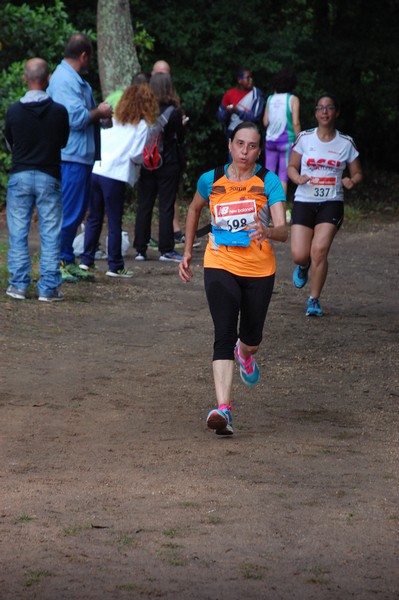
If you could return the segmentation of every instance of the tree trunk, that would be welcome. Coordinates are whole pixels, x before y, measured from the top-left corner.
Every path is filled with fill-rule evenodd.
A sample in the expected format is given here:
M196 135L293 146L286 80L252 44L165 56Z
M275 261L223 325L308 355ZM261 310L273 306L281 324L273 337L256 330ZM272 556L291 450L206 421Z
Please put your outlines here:
M103 98L117 89L123 89L130 85L133 75L141 70L134 44L134 35L131 17L129 0L98 0L97 9L97 43L99 74L102 93Z

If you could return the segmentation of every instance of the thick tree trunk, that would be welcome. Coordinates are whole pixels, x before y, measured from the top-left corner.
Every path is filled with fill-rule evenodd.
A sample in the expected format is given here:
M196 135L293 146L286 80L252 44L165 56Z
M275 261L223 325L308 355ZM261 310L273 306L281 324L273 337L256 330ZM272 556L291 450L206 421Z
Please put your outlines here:
M133 75L141 70L134 44L134 37L129 0L98 0L97 9L97 35L98 57L99 74L103 98L117 89L126 88L131 82Z

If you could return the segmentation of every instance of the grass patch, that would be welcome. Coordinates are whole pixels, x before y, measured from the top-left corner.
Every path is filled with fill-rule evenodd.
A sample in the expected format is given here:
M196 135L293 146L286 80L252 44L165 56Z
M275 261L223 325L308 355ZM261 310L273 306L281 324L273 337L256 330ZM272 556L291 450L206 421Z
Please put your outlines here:
M23 523L30 522L34 518L26 514L23 514L17 517L15 522L18 523Z
M46 570L34 570L29 572L29 576L25 583L25 586L28 587L39 584L45 577L49 577L52 576L52 573Z
M172 566L178 566L183 567L188 565L188 561L186 559L179 557L171 557L169 560L169 564Z
M159 557L164 560L167 561L170 566L182 567L187 566L188 560L179 553L179 547L177 546L172 548L167 546L165 551L160 551L158 554Z
M178 567L182 567L187 566L188 562L187 558L182 555L183 546L174 542L169 542L161 545L164 549L158 552L158 556L169 563L169 565Z
M209 524L216 525L223 523L223 522L222 518L216 515L210 515L208 518L208 520Z
M249 429L249 425L245 423L240 423L234 427L240 431L245 431Z
M337 434L331 437L335 438L333 439L342 440L349 440L359 436L359 434L354 432L346 431L342 431Z
M328 578L324 576L330 572L320 568L315 568L310 570L310 572L312 575L311 577L307 579L307 583L309 583L317 585L324 585L329 583L329 578Z
M77 535L82 532L92 528L93 527L89 524L85 524L87 525L83 525L74 527L67 527L62 530L62 534L65 536L73 536Z
M357 222L364 218L363 213L363 212L360 206L350 204L346 204L348 205L345 205L345 220L353 222Z
M119 544L123 546L129 546L135 544L136 542L135 538L133 536L129 536L128 535L121 537L119 540Z
M198 508L198 504L192 501L182 501L181 504L182 507L185 508Z
M263 579L264 573L267 567L248 562L244 562L240 567L241 574L244 579L250 579L259 580Z
M346 518L346 522L352 524L354 519L354 514L352 513L348 513L347 517Z
M285 492L272 492L271 495L282 499L286 499L288 496L289 495Z
M124 583L126 584L121 584L116 586L116 589L122 591L135 591L143 593L146 591L144 587L138 584L128 583Z
M7 286L8 282L8 275L7 260L8 244L2 243L0 243L0 286L5 287Z
M173 538L178 536L179 534L177 530L172 528L168 528L170 529L166 529L161 533L167 537Z
M334 454L334 451L329 448L324 447L319 449L319 453L327 455L332 454Z
M0 287L7 287L9 274L7 260L8 262L8 244L1 241L0 246ZM36 282L39 278L39 269L40 253L34 253L31 258L32 266L31 272L31 276L32 282Z

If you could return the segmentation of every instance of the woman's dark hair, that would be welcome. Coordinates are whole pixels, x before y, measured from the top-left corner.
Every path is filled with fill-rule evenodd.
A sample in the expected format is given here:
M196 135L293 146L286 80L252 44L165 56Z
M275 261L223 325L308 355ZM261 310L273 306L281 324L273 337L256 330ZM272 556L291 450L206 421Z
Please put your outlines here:
M164 73L157 73L150 77L149 84L157 99L160 105L163 104L172 104L176 107L180 107L180 100L174 88L170 74Z
M85 34L81 33L73 33L69 39L65 47L64 54L64 58L74 59L74 60L78 59L81 54L85 51L90 57L92 54L92 45L90 40Z
M322 98L329 98L332 100L337 112L340 111L341 105L340 101L337 96L333 93L328 92L324 92L317 97L315 102L315 106L317 106Z
M133 76L131 84L134 85L132 84L148 83L148 78L145 72L138 72Z
M253 130L258 134L260 139L259 138L260 147L261 145L262 137L262 133L259 127L256 123L248 121L246 121L238 124L233 131L230 138L232 142L237 132L243 129L249 129Z
M296 86L297 82L297 78L294 72L289 68L282 68L279 72L275 74L272 80L273 89L278 93L291 93Z

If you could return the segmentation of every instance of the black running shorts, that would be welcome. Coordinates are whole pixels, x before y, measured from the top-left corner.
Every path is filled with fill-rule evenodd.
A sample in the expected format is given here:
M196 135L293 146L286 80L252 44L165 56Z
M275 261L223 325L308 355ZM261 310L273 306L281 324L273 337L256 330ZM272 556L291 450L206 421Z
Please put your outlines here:
M315 226L322 223L330 223L334 225L339 229L342 224L344 215L344 205L343 201L308 202L294 201L292 213L292 219L291 223L294 225L302 225L314 229Z

